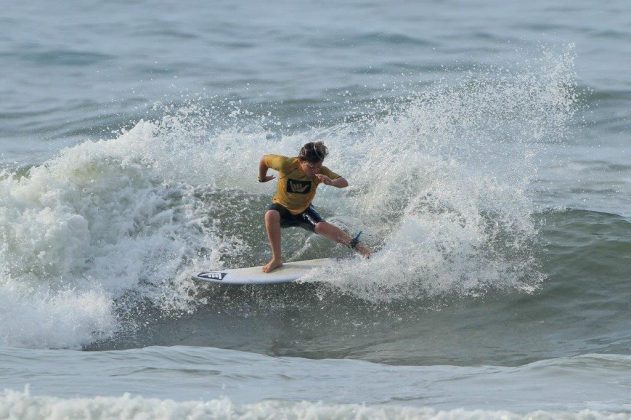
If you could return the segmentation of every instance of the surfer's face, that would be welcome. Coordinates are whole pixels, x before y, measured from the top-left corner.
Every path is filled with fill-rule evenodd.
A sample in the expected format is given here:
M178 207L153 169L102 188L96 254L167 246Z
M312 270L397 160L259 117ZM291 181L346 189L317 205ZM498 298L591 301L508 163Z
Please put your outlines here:
M311 178L315 176L315 174L319 173L319 171L322 166L322 161L318 162L313 162L301 161L300 166L301 164L301 169L307 176Z

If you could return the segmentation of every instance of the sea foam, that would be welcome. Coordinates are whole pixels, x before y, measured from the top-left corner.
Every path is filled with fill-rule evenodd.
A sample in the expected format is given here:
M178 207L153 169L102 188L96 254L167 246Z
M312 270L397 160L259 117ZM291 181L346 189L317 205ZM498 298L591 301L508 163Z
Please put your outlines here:
M547 144L564 138L575 101L572 54L548 54L514 68L472 73L457 83L441 83L408 96L376 103L384 109L346 122L282 134L270 132L245 112L230 112L237 119L233 125L220 124L198 103L167 110L162 118L140 121L112 139L85 142L65 149L41 165L22 171L6 172L0 180L0 257L3 261L0 288L8 302L1 313L0 336L4 344L15 346L80 346L114 334L134 307L144 301L164 314L193 311L205 301L196 298L190 275L198 270L230 264L256 265L265 261L269 253L261 220L265 207L273 192L273 183L256 183L258 161L263 153L294 155L306 141L324 139L331 152L325 164L348 179L351 186L343 190L322 186L314 203L327 218L353 234L363 230L363 240L376 251L370 261L348 260L314 273L311 279L328 282L333 290L375 303L450 295L471 296L493 289L533 292L545 277L538 265L537 227L531 216L536 209L529 188ZM348 250L308 238L304 232L283 231L293 246L285 246L286 258L348 255ZM57 328L39 328L48 317Z
M599 412L594 410L570 411L537 411L522 413L500 410L467 410L463 409L443 410L397 406L375 406L352 404L329 404L317 402L291 402L267 401L254 404L236 404L225 398L215 400L178 402L171 400L164 400L138 397L127 394L121 397L73 398L65 399L53 397L32 396L28 390L21 392L6 390L0 397L0 417L10 419L48 419L53 418L76 419L143 419L147 418L158 419L265 419L269 418L300 419L324 418L329 419L498 419L504 420L533 419L541 420L556 419L612 419L619 420L631 418L628 413Z

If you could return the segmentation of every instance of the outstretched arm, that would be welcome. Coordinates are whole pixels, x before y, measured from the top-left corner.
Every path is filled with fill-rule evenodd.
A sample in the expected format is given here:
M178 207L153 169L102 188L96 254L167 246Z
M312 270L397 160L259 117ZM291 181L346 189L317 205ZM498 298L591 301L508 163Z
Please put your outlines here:
M269 168L265 162L263 157L260 161L259 166L259 173L258 178L259 182L267 182L275 178L275 176L271 175L267 175L267 171Z

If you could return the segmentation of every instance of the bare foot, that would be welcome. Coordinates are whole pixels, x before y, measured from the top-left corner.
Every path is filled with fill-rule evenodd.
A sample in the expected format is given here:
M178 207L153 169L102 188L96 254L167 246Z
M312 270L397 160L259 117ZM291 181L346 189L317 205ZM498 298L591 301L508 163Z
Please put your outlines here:
M366 258L370 258L371 254L371 251L366 247L362 244L357 244L355 248L362 256Z
M278 259L273 259L269 262L264 267L263 265L262 271L266 273L268 273L281 266L282 266L282 260Z

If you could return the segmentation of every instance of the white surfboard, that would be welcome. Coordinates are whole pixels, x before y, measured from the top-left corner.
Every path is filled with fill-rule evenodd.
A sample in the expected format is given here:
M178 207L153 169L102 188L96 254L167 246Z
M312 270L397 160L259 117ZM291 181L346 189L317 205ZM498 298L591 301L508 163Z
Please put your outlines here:
M230 269L202 272L194 276L192 279L211 283L235 285L264 284L271 284L286 283L298 280L314 269L325 265L334 260L327 258L318 259L284 263L282 266L274 270L270 273L263 273L262 266L234 269Z

